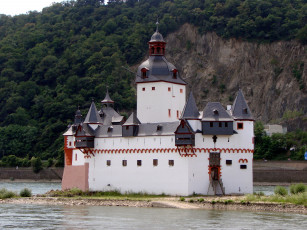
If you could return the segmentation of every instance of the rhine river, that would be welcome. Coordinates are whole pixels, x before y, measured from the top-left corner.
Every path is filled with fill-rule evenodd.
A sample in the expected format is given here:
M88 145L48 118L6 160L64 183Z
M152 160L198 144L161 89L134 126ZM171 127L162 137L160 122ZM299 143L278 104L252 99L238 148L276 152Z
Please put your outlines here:
M297 214L261 212L235 211L205 210L195 210L162 208L144 208L122 207L86 206L66 206L44 205L32 205L0 204L0 229L66 229L70 230L77 229L150 229L166 229L170 230L193 229L268 229L272 230L279 229L306 229L307 223L306 215ZM25 187L31 188L34 194L43 193L52 189L60 189L60 183L30 183L0 182L0 188L6 187L8 189L18 191Z

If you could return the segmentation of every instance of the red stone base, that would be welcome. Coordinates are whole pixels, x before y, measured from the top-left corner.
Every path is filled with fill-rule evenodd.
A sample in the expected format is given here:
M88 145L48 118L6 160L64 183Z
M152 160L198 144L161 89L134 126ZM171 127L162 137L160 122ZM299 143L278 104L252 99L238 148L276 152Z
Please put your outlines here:
M62 190L64 190L74 188L78 188L82 190L82 191L86 191L89 190L88 176L89 172L89 165L90 164L86 163L85 164L81 166L77 166L67 165L65 166L63 175L62 184Z

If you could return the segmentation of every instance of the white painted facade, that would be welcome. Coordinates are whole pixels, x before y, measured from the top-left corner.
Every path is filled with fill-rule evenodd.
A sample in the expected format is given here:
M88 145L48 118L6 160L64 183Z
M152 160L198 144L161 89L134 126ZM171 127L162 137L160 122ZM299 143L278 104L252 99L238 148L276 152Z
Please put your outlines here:
M166 82L148 82L144 83L137 83L137 96L138 94L137 103L137 116L141 123L147 123L170 122L175 121L179 119L185 104L186 96L186 85L177 84Z

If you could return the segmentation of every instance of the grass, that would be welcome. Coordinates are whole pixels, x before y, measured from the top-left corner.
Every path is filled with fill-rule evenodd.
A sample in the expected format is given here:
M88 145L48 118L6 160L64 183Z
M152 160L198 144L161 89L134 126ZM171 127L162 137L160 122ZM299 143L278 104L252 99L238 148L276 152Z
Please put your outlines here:
M21 190L19 194L21 197L31 197L32 195L32 191L30 189L26 188L25 188Z
M166 195L164 194L157 195L145 193L144 192L138 193L128 192L123 194L116 190L108 191L99 191L95 192L87 191L83 192L82 190L75 188L67 190L61 191L63 190L52 190L49 192L45 194L45 196L54 197L64 197L77 198L97 199L124 200L149 200L147 199L166 197Z
M283 203L289 203L299 205L303 205L307 206L307 192L302 192L304 193L300 193L289 195L281 195L277 194L269 196L265 196L251 195L251 194L246 196L245 199L246 202L264 202Z

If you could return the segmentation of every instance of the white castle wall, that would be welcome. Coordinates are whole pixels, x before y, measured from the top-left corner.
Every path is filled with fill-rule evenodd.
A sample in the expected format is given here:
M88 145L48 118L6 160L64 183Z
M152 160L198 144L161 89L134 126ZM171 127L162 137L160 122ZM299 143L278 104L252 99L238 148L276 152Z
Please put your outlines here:
M141 123L149 123L170 122L178 120L184 107L186 99L186 86L182 85L164 82L151 82L147 83L137 83L137 116ZM179 115L177 118L177 111L179 111ZM171 112L169 117L169 108ZM151 90L154 86L155 90ZM142 91L144 87L145 91ZM182 92L179 91L182 90Z

